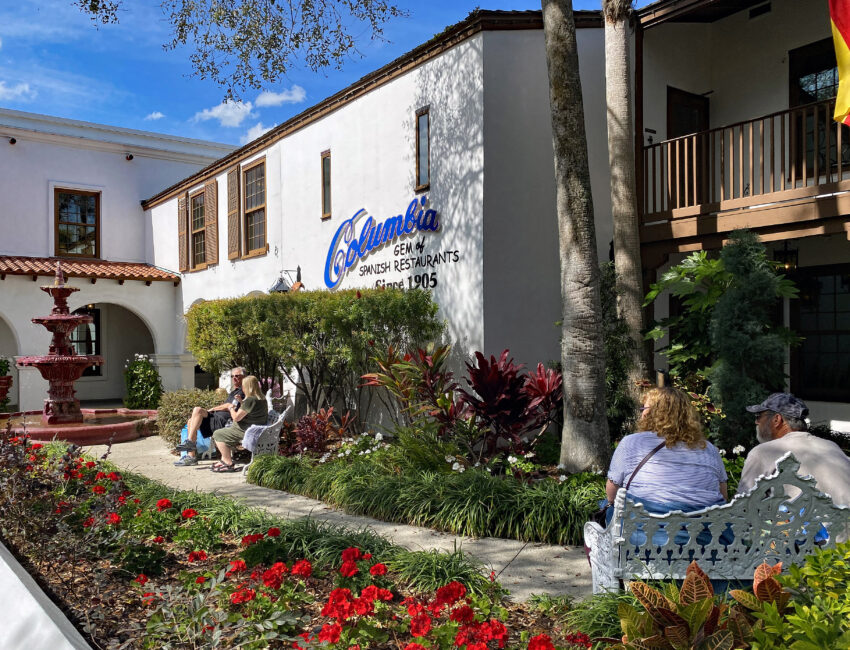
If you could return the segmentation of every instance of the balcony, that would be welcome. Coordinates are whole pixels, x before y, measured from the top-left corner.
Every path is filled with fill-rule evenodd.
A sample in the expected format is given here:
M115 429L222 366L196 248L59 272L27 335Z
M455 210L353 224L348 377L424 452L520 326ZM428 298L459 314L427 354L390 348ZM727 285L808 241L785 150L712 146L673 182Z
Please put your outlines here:
M645 146L642 153L642 170L639 185L641 211L641 241L661 252L684 251L702 247L711 239L718 244L724 234L741 227L757 229L765 240L839 232L850 233L850 163L850 129L832 120L835 98L729 125Z

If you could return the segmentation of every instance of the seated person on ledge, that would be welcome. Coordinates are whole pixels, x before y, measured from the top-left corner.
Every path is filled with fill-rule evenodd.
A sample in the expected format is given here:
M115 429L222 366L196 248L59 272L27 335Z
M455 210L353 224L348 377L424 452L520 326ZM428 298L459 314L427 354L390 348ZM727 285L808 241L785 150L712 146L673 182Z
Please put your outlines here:
M232 417L230 407L239 405L245 396L242 387L244 369L240 367L231 369L231 377L233 384L233 388L227 396L227 401L208 410L201 407L195 407L187 423L188 431L186 441L181 443L176 447L176 451L186 451L187 455L175 463L176 466L188 466L197 464L196 445L198 430L206 438L210 438L215 430L227 426L231 421Z
M231 424L214 431L213 438L221 455L221 461L211 467L212 471L219 472L230 472L237 471L232 459L231 449L241 444L246 430L252 425L266 425L268 416L268 404L262 392L259 381L255 376L251 375L244 378L242 382L245 397L238 409L232 403L229 408L232 418Z

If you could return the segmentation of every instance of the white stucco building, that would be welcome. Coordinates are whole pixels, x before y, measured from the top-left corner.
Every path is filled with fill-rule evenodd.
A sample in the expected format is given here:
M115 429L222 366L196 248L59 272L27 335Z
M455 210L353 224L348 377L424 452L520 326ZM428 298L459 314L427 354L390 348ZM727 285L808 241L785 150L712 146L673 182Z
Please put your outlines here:
M134 353L150 353L159 367L165 385L172 388L193 384L194 359L184 352L180 274L153 266L155 243L140 202L178 177L191 173L232 150L231 146L0 109L0 192L5 197L0 210L0 357L46 354L50 340L49 332L29 319L49 314L53 301L37 287L51 282L56 260L61 259L71 283L81 289L68 300L71 310L83 309L95 317L95 324L76 333L79 351L105 356L104 366L91 370L76 383L77 397L83 400L112 400L124 396L123 366ZM14 370L11 402L25 409L40 410L48 386L35 369Z

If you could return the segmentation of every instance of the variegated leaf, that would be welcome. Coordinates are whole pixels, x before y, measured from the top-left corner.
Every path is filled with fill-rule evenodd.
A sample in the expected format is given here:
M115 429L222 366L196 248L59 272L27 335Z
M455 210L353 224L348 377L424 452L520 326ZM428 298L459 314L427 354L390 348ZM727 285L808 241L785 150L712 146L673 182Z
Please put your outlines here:
M742 648L749 646L745 641L752 638L752 627L746 617L739 610L735 609L731 613L727 623L727 628L733 635L735 647Z
M647 609L647 612L657 624L658 623L661 627L682 625L687 626L687 621L679 615L673 610L661 607Z
M781 573L782 564L780 561L772 567L766 561L757 567L754 573L753 591L756 592L759 585L763 580L770 578Z
M697 648L697 650L733 650L734 646L734 641L732 633L728 630L719 630L704 640Z
M664 628L664 635L669 641L675 650L687 650L690 646L690 631L686 625L678 625L674 626L669 626Z
M762 607L761 601L753 594L747 591L737 589L729 591L729 595L746 608L753 611L761 611Z
M693 561L688 568L686 577L680 589L679 602L683 605L689 605L713 597L713 591L709 579Z
M755 594L762 602L776 602L782 593L782 587L774 577L769 577L762 580L754 589Z
M635 596L646 609L662 607L671 610L676 610L675 604L668 599L657 590L649 586L642 582L636 581L630 583L630 589Z
M687 621L690 631L694 632L703 626L714 606L712 596L678 609L678 614Z

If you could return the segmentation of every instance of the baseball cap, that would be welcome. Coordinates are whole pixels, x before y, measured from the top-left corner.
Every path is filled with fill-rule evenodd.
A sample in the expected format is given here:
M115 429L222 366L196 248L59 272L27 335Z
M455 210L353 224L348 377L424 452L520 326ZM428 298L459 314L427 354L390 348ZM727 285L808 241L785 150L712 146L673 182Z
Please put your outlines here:
M803 419L809 414L809 410L806 404L800 399L789 393L773 393L760 404L756 405L747 406L746 411L753 413L760 413L764 411L771 411L783 415L799 419Z

